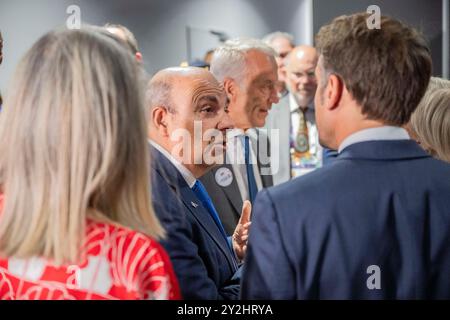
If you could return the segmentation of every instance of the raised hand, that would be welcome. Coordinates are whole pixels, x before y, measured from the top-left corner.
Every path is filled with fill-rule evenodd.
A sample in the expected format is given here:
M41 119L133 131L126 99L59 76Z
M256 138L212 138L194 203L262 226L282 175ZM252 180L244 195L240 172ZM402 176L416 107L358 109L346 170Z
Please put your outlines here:
M233 248L239 260L241 261L244 259L247 248L247 244L249 232L249 228L251 224L250 217L251 219L251 214L252 206L250 202L246 200L243 205L241 216L232 237Z

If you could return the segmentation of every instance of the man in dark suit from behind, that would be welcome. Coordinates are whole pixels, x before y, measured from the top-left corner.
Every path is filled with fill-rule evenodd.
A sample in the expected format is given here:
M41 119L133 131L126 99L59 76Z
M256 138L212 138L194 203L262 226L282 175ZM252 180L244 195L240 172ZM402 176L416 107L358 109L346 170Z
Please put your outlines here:
M450 299L450 166L427 155L408 135L402 127L407 122L426 90L431 73L431 56L425 40L417 31L392 18L381 17L381 29L369 29L367 24L368 14L360 13L337 18L319 31L316 40L320 56L316 72L318 86L315 98L316 116L320 141L325 146L340 152L332 164L298 179L260 193L256 200L242 284L242 297L246 299Z
M240 272L238 266L245 254L249 220L249 208L245 208L232 239L227 237L221 223L208 195L198 179L202 175L223 158L224 138L225 131L231 127L231 121L228 117L223 89L209 71L199 68L171 68L160 71L150 81L147 91L147 105L149 109L149 130L151 158L152 197L155 211L166 230L166 237L161 242L171 258L184 299L235 299L239 298L240 282Z

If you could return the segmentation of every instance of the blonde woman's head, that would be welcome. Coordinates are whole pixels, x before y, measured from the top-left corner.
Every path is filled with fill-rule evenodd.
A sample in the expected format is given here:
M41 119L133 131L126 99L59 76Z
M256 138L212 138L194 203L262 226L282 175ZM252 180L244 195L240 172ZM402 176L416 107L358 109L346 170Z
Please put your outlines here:
M141 87L139 81L139 68L133 56L115 40L88 27L81 30L62 30L50 32L39 40L28 52L21 62L0 118L0 184L5 195L4 209L0 216L0 255L22 257L41 256L52 259L59 264L80 259L80 247L84 238L86 219L90 218L120 224L159 239L164 232L154 214L150 200L146 128Z
M445 161L450 162L450 81L437 78L431 78L430 84L424 96L413 114L408 128L411 136L427 151L435 157Z

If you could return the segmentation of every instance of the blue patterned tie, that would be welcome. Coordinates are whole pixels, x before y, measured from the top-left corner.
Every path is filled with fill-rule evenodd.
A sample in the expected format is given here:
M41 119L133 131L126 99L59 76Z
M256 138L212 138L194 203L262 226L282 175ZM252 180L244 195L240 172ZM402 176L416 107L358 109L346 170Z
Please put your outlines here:
M249 137L244 135L245 162L247 175L248 187L249 199L252 204L254 203L254 200L258 191L258 190L253 170L253 166L250 162L250 150Z
M203 205L207 210L215 222L223 236L227 242L227 243L229 247L229 244L228 239L220 219L218 214L212 202L212 201L203 185L199 180L197 180L194 185L192 189L192 190L196 195Z

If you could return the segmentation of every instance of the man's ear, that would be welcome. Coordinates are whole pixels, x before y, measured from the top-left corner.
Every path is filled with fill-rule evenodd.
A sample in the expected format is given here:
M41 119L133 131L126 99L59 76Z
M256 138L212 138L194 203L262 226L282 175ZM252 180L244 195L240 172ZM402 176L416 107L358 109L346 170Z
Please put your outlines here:
M169 136L168 130L168 126L167 122L168 118L168 112L167 108L160 106L153 108L151 114L151 123L154 130L158 132L161 136L165 137Z
M340 77L334 74L331 74L328 79L328 81L325 94L326 95L327 103L326 105L329 110L332 110L338 107L341 101L342 96L343 92L344 86L343 82Z
M237 96L238 90L239 90L238 85L234 79L230 78L225 78L223 82L223 86L228 99L230 102L234 102Z

